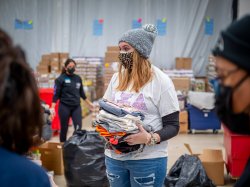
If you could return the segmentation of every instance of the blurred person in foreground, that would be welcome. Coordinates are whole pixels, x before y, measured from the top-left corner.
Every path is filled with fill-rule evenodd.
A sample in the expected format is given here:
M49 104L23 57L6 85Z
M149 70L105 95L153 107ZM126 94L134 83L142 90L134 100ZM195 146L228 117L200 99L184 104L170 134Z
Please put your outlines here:
M227 29L222 32L217 44L213 50L213 53L216 58L215 62L217 74L218 74L217 78L212 81L214 88L216 100L215 107L217 113L223 124L234 133L250 135L250 15L248 15L232 23ZM240 178L236 183L234 187L243 187L250 186L250 161L249 159Z
M47 174L41 167L29 160L24 156L35 143L35 137L40 140L43 123L41 107L36 82L30 68L25 59L25 55L22 49L14 46L10 37L5 32L0 29L0 186L9 187L50 187L50 182Z

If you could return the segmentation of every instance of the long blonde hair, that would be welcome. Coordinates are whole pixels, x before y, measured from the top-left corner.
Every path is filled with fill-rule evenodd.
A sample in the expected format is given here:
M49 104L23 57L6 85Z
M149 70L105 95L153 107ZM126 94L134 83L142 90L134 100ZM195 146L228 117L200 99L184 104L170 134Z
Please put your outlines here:
M140 56L138 52L135 50L133 53L133 64L132 69L127 69L123 68L122 64L120 62L119 67L119 81L118 85L116 89L120 91L124 91L128 89L131 85L130 91L140 92L138 91L146 84L152 80L152 74L151 65L150 61Z

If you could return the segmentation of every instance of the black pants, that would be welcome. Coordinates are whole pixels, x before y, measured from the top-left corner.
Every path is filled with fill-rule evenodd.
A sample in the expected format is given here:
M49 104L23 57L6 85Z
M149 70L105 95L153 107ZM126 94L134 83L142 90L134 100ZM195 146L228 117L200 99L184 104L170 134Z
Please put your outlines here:
M71 106L61 103L60 102L58 112L59 114L61 130L60 131L60 142L65 142L67 138L68 125L70 117L71 117L73 121L74 129L77 130L82 128L82 118L81 107L80 105L76 106Z

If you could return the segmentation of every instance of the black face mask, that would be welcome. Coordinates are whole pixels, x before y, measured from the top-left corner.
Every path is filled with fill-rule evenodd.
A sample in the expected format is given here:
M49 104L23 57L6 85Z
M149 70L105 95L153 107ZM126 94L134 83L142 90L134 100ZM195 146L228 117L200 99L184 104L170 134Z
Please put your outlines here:
M242 112L237 114L233 112L232 96L235 89L236 90L244 81L249 76L246 76L234 87L225 86L218 82L218 80L213 80L213 82L211 82L213 85L215 93L215 110L218 116L225 126L233 132L235 133L244 134L250 134L250 116L247 114Z
M67 72L71 75L73 75L75 71L75 70L74 66L73 68L67 68Z

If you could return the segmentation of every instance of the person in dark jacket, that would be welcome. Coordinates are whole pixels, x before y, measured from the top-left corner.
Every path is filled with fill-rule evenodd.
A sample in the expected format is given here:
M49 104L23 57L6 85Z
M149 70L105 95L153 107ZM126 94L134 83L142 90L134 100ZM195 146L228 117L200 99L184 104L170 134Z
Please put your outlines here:
M31 69L26 60L25 54L20 47L14 46L12 40L5 32L0 29L0 186L5 187L51 187L49 178L44 169L39 166L28 159L25 155L29 150L41 138L43 123L42 113L37 85Z
M61 128L60 135L60 142L65 142L67 137L68 125L68 124L70 117L72 118L75 131L76 130L78 130L82 128L82 115L80 102L80 98L82 98L86 103L90 109L91 111L93 108L93 104L87 98L83 89L82 80L80 76L74 73L75 72L76 62L72 59L67 59L65 62L64 67L60 76L55 80L54 93L53 100L51 108L53 112L58 99L60 99L59 107L58 111L59 115Z
M216 60L215 63L218 76L213 82L216 99L215 108L219 117L225 126L229 129L234 133L250 135L250 33L250 15L248 15L234 22L225 30L221 32L221 36L216 46L213 51L214 56L216 56ZM250 157L248 163L247 163L240 179L236 181L235 187L243 187L250 186Z

